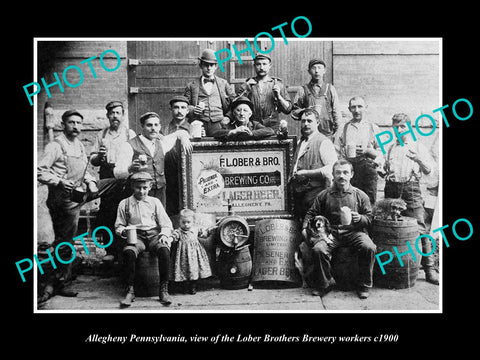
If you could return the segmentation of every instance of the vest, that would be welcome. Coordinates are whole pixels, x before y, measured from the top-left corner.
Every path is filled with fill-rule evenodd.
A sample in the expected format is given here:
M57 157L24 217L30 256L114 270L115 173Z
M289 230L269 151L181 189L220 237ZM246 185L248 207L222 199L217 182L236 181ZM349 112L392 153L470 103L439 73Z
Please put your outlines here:
M209 96L201 82L199 85L198 102L204 102L206 105L203 115L199 117L199 120L205 121L217 122L223 120L224 116L223 111L221 97L218 88L218 86L215 82L212 87L212 92Z
M304 154L298 159L297 170L306 170L317 169L325 166L321 158L320 153L320 147L323 141L328 138L320 132L316 132L316 133L312 135L310 139ZM319 178L317 179L311 178L309 182L306 186L307 190L312 188L325 187L325 178ZM301 148L298 145L297 149Z
M323 83L318 93L319 94L315 94L310 83L302 86L304 91L303 104L305 108L312 107L316 105L320 105L320 109L319 113L320 117L319 131L325 134L329 135L333 133L333 123L332 108L331 103L332 101L329 83Z
M153 157L151 156L149 151L138 136L137 136L127 142L132 146L134 154L132 160L138 159L139 155L143 154L147 156L147 167L146 171L152 175L154 181L151 188L160 188L164 187L166 182L165 177L164 168L165 156L159 139L156 139L155 153Z

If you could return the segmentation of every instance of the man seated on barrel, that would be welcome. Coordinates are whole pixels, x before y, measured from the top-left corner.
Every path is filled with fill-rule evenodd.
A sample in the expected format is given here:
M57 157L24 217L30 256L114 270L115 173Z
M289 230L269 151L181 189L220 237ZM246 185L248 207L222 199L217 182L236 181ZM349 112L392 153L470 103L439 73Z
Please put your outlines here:
M148 172L137 172L130 177L133 195L121 201L118 208L115 229L116 233L124 239L127 238L127 227L134 227L137 232L133 242L129 237L123 251L123 255L125 267L126 296L120 303L121 308L130 306L135 297L134 292L134 286L136 259L140 253L147 251L158 257L159 280L160 284L159 297L160 302L166 306L172 304L168 292L168 286L170 263L170 235L173 227L171 221L159 199L148 195L153 179Z
M220 140L233 141L256 140L275 135L274 129L267 127L256 121L250 120L253 110L253 104L246 96L240 96L232 102L232 106L234 121L222 126L222 129L216 130L212 133L212 136Z
M336 248L349 246L358 250L358 263L359 269L357 291L359 298L364 299L369 296L369 290L373 284L373 269L375 258L376 246L368 235L367 229L370 225L372 220L372 208L368 197L365 192L351 185L350 181L353 176L353 167L347 160L342 159L335 162L333 166L333 185L319 193L311 208L307 211L303 223L302 235L307 239L307 230L310 220L319 214L323 216L329 221L333 239L327 238L315 243L312 248L314 265L314 274L318 275L317 283L313 295L323 296L328 293L335 284L331 271L331 255Z

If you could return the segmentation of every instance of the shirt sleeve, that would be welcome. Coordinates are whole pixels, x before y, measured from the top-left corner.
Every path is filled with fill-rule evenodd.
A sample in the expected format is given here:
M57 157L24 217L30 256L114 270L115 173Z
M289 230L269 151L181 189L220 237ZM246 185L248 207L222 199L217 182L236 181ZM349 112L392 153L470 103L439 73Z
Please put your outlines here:
M300 120L300 115L299 117L300 112L304 110L305 104L304 106L303 100L305 95L303 86L301 86L295 95L293 102L291 116L294 120Z
M365 193L361 192L357 192L358 203L358 212L360 215L360 221L354 224L356 228L368 228L371 224L373 218L373 214L372 207L370 201L368 197Z
M127 225L126 214L125 207L126 199L123 199L119 204L118 208L117 209L117 215L114 227L115 227L115 233L120 236Z
M62 155L61 146L56 142L51 142L46 145L43 154L38 163L37 172L37 180L43 184L57 186L61 179L61 177L57 173L53 171L52 167L54 163L58 161Z
M334 132L336 132L338 128L341 121L341 113L339 103L338 93L333 85L330 85L331 98L332 102L331 107L332 105L332 113L334 128Z
M115 178L120 179L124 179L128 177L129 173L128 169L131 164L133 156L133 150L130 144L126 142L119 147L117 161L113 171Z

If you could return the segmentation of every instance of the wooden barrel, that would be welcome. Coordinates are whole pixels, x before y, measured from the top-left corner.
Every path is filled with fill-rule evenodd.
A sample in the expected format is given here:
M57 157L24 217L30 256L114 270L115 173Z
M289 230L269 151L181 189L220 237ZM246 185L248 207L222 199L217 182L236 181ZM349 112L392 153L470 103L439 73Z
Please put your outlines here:
M301 285L300 277L295 265L295 253L302 239L299 223L295 220L279 219L267 219L256 221L255 226L253 272L252 280L257 287L297 287Z
M218 226L218 235L221 241L225 246L230 247L240 247L245 244L248 240L250 234L250 230L249 226L247 222L243 217L235 215L228 215L219 221Z
M372 229L372 239L377 247L377 254L385 251L389 251L393 254L393 258L391 262L383 265L385 274L383 274L378 263L374 264L374 285L385 288L399 289L413 287L417 278L422 256L416 251L415 244L415 240L419 235L417 219L409 217L402 217L399 221L376 219L373 220ZM399 254L409 251L407 241L408 241L416 259L414 260L411 253L406 254L401 257L403 264L402 267L394 249L395 246ZM388 258L388 254L383 254L380 259L386 261Z
M221 248L217 262L217 271L221 287L227 289L238 289L247 288L249 283L252 269L252 262L249 245L245 245L237 249L233 249Z
M149 252L145 251L138 256L136 264L136 270L135 274L134 287L135 295L139 297L150 297L159 295L159 281L158 258Z

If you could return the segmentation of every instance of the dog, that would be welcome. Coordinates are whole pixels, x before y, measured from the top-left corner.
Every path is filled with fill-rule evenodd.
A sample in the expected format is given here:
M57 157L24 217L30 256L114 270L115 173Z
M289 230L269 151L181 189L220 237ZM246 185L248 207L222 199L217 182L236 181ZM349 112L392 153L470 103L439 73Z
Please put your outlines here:
M319 215L310 220L304 234L304 240L300 243L298 248L294 254L294 260L295 266L299 272L302 280L302 288L308 288L313 279L312 278L314 268L312 254L312 249L319 241L324 241L328 244L333 241L333 237L331 233L331 229L329 220L323 216Z

